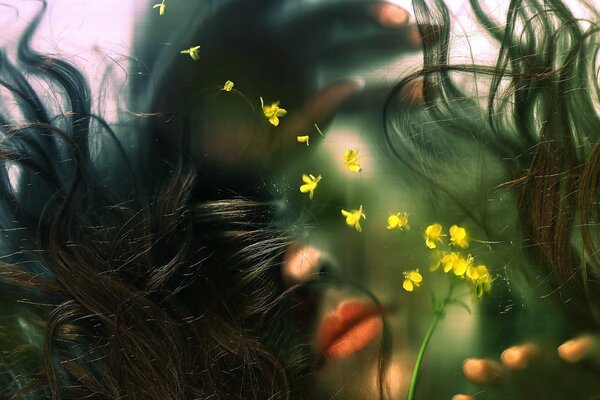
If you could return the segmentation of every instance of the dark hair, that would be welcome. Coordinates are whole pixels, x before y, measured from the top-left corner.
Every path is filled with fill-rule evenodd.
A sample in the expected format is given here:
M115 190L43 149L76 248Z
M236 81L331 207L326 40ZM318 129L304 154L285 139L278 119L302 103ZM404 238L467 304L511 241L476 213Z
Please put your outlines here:
M256 399L309 397L305 384L313 365L306 345L295 335L293 291L282 286L277 267L294 234L277 224L282 212L258 174L240 176L198 156L193 140L211 133L196 131L208 113L202 80L221 82L228 72L214 69L209 61L201 68L174 58L173 52L152 51L158 41L151 38L137 42L128 108L139 118L113 126L92 111L90 91L78 70L61 59L36 53L29 44L44 12L45 5L21 37L15 62L2 53L0 60L2 157L0 215L3 237L0 270L2 315L0 395L11 398L124 398L139 399L230 398ZM586 322L597 312L598 234L599 124L596 106L598 87L593 74L597 45L596 24L585 28L560 1L511 1L506 28L495 24L475 0L471 2L480 23L500 45L496 66L455 65L449 58L450 18L443 1L417 1L415 8L424 50L424 69L404 79L391 94L386 109L387 143L405 168L423 178L429 187L449 196L464 215L480 223L492 239L505 241L488 217L496 212L486 201L501 190L515 189L524 242L537 266L547 272L552 285L587 307L577 316ZM502 167L477 185L454 178L444 169L475 148ZM464 92L454 78L467 74L489 76L487 108L479 107L479 98ZM414 107L397 106L397 95L407 83L422 77L425 103ZM197 19L174 33L177 45L195 35L198 26L205 23L214 40L220 37L209 28L227 18L207 22L192 11L187 17ZM379 359L379 397L384 398L383 376L390 351L384 338ZM238 68L252 64L258 70L272 61L247 52ZM34 82L49 84L54 97L41 98ZM197 9L216 10L225 18L227 11L206 0ZM292 79L285 70L276 70L277 77ZM581 248L571 235L581 231ZM421 130L424 122L437 129ZM249 2L240 12L251 12ZM195 91L180 96L190 86ZM582 227L573 228L577 217ZM9 112L11 101L18 106Z
M424 59L423 68L400 82L388 99L385 115L387 123L386 143L403 165L435 188L437 195L453 200L458 213L480 225L497 251L517 244L528 252L530 263L509 261L511 269L525 271L530 278L538 279L542 276L576 329L589 329L600 324L600 257L600 236L598 211L600 171L600 120L598 110L597 54L600 41L597 10L586 1L580 3L593 20L579 18L561 1L512 0L508 6L506 22L498 23L477 0L471 0L471 5L478 22L488 33L488 46L496 44L498 50L495 65L457 64L452 57L451 17L444 2L415 0L414 7L423 43ZM398 97L404 86L415 80L422 80L424 100L420 106L398 107ZM504 199L508 204L515 193L516 212L500 203ZM477 154L475 166L464 154ZM520 233L510 229L511 225L520 226Z
M0 123L3 138L0 155L3 161L1 185L2 260L0 267L2 316L0 398L114 398L145 399L234 398L254 399L294 398L300 395L301 372L308 367L304 345L294 340L290 300L281 286L277 266L289 239L287 233L272 224L276 204L231 193L216 199L204 198L212 189L197 177L197 166L181 147L181 138L168 138L141 118L114 128L92 112L92 97L82 75L68 62L35 52L29 44L47 5L43 6L20 40L16 64L2 54L0 60L0 84L4 90ZM48 84L53 97L40 98L33 81ZM15 102L17 112L9 113L9 103ZM52 114L49 104L60 105Z

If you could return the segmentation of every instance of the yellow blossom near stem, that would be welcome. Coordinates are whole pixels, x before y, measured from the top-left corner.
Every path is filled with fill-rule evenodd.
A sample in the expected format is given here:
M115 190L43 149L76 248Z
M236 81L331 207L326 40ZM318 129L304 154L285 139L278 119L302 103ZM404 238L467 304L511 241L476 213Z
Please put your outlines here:
M309 193L309 197L312 201L314 195L314 191L317 187L318 183L321 179L321 174L316 177L311 174L307 175L303 173L302 178L304 184L300 186L300 191L303 193Z
M309 136L307 135L303 135L305 136L297 136L297 141L300 143L306 143L307 146L309 146Z
M428 226L425 231L425 243L428 248L433 249L437 248L437 242L442 243L442 236L447 236L442 233L442 225L437 223Z
M411 229L408 223L408 213L404 212L400 212L398 213L389 215L387 222L387 230L398 229L402 231Z
M452 269L455 275L457 276L461 276L465 275L466 271L470 267L474 260L474 258L470 254L465 258L461 256L458 257L453 264Z
M278 101L271 103L272 104L265 107L264 102L262 97L260 97L261 106L263 111L264 116L267 118L272 125L277 126L279 125L279 118L284 116L287 114L287 110L279 107L280 102Z
M344 156L344 163L350 171L355 172L360 172L362 169L359 163L358 153L358 149L349 149L345 151Z
M456 225L450 227L449 231L451 244L463 248L467 248L469 244L468 241L468 236L465 228L460 227Z
M232 90L234 86L234 82L230 81L232 80L227 80L224 85L222 89L223 90L228 92L232 91Z
M457 263L459 258L459 253L455 252L450 252L452 253L444 253L441 259L441 265L443 265L443 271L446 273L450 272L454 267L455 263Z
M417 287L419 287L423 279L420 273L418 268L412 271L402 272L405 278L403 283L403 287L405 291L411 292Z
M363 208L361 204L358 210L353 210L349 211L342 209L341 213L346 219L346 224L351 227L355 227L356 231L361 232L362 230L360 223L360 218L366 219L366 215L363 212Z
M180 51L181 54L189 54L191 58L195 61L198 61L200 56L199 55L199 51L201 47L202 46L199 45L191 47L188 49Z
M166 7L165 2L165 0L161 1L163 2L154 5L153 8L153 9L158 8L159 10L159 15L162 16L165 14Z
M491 277L487 268L485 265L480 265L476 267L469 266L466 273L467 278L471 282L474 293L480 300L484 294L491 291Z

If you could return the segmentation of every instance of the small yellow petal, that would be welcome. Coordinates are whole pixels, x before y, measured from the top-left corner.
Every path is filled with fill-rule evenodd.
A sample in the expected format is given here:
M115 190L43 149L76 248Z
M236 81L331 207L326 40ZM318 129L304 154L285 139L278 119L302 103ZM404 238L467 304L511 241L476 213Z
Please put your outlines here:
M297 136L297 141L300 143L306 143L308 147L309 145L309 136L307 135L303 136Z
M405 279L403 283L403 287L406 291L411 292L412 292L414 288L413 284L409 279Z
M234 85L234 82L227 80L224 85L223 88L223 90L229 92L233 89Z
M418 283L422 281L422 275L417 271L412 271L408 273L408 279L409 279L414 282L416 282Z

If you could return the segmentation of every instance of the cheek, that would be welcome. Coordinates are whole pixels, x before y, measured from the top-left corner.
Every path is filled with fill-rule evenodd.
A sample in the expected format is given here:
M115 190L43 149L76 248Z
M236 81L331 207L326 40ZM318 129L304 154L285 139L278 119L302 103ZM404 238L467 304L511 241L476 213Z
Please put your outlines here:
M286 251L281 268L282 279L286 286L291 286L309 281L311 277L318 273L319 263L322 253L320 250L311 246L297 245L293 245Z

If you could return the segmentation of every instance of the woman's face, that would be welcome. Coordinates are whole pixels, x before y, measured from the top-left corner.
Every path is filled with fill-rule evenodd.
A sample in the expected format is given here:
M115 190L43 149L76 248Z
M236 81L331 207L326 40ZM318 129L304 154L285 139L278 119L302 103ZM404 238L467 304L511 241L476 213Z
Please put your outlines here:
M307 284L306 301L317 306L298 323L305 340L312 345L315 364L316 398L377 399L379 372L383 374L384 386L396 397L406 393L418 349L433 316L431 297L447 290L444 274L431 279L428 273L436 254L425 247L423 236L425 227L438 221L431 205L430 189L390 157L384 155L382 110L391 87L420 60L418 38L405 10L386 2L351 2L337 0L322 3L310 1L284 2L267 1L268 7L232 1L214 17L220 24L208 25L203 46L206 61L198 63L199 79L216 83L233 79L240 94L219 92L197 116L204 132L192 146L191 153L201 161L212 160L227 170L244 171L240 181L259 181L282 205L300 213L300 219L285 221L299 240L287 252L281 275L286 285ZM437 330L424 361L421 382L444 385L423 384L418 391L423 398L438 398L460 392L462 379L458 379L462 360L475 352L477 321L461 308L450 308ZM268 105L277 100L288 112L275 127L263 116L258 96ZM419 268L424 275L424 284L410 293L403 289L404 272ZM410 230L386 229L388 215L408 212ZM361 207L366 218L360 218L361 232L348 225L342 210L352 213ZM303 175L322 176L312 191L302 193ZM418 102L421 94L416 86L405 94L408 102ZM355 161L343 163L348 150L359 150ZM297 141L297 136L309 136L309 144ZM240 62L222 62L232 55ZM380 361L387 358L388 362L380 372ZM250 102L255 109L252 113L246 102ZM236 183L222 182L224 188ZM350 164L360 164L360 171Z
M442 296L447 289L446 276L429 273L436 254L424 245L424 228L434 222L420 183L403 179L396 165L378 151L376 135L380 134L375 104L366 104L348 113L340 112L325 132L325 138L317 138L295 165L288 165L284 181L289 182L290 198L287 203L302 209L300 241L288 250L282 268L283 279L288 285L305 284L311 289L303 293L317 303L314 314L301 323L316 358L318 398L361 399L379 399L378 375L383 351L390 359L383 373L383 382L395 399L406 396L417 351L433 316L431 294ZM463 381L457 378L462 361L476 351L476 333L477 321L464 310L450 308L446 317L437 330L426 357L419 396L426 398L439 398L459 392ZM403 289L404 271L420 269L424 279L423 284L410 293ZM299 191L302 174L322 175L312 199ZM360 220L361 232L347 223L340 210L356 210L361 206L366 218ZM388 215L407 212L409 229L386 229ZM344 162L344 155L347 149L358 149L361 172L352 172ZM427 382L445 382L444 385L428 385ZM467 290L465 301L470 304L471 298Z

